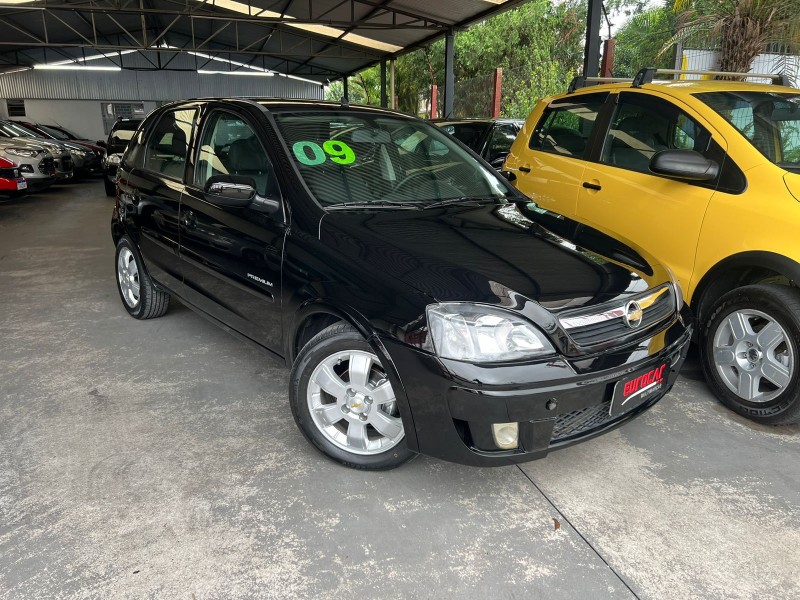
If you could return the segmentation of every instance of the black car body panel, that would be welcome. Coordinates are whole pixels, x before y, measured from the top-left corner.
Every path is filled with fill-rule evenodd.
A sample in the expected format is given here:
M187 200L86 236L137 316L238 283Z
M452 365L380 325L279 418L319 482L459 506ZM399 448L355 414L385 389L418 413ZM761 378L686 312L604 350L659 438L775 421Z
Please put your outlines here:
M645 334L633 332L588 350L574 343L560 316L621 302L672 280L668 272L644 253L531 204L509 186L510 202L471 204L412 210L386 210L380 207L326 210L313 199L271 117L277 111L341 110L340 105L297 101L208 100L176 104L159 109L142 123L121 162L112 232L115 242L126 233L137 245L153 280L214 321L265 348L291 366L304 330L314 319L345 320L359 330L382 361L397 398L410 449L456 462L479 465L510 464L544 456L549 450L596 435L641 413L670 390L683 360L691 331L688 309L673 310L669 318ZM222 206L193 183L199 145L192 142L183 179L149 173L131 147L139 148L162 113L175 107L197 109L197 131L211 112L221 108L250 121L276 170L283 209L271 213L258 205ZM557 353L537 359L514 363L476 364L441 358L431 348L426 322L426 306L453 301L490 305L519 315L545 332ZM619 380L659 363L669 369L659 392L642 405L615 417L602 418ZM520 448L509 452L492 448L490 425L499 421L520 421ZM580 411L596 413L583 430L573 422ZM382 109L352 108L372 112Z

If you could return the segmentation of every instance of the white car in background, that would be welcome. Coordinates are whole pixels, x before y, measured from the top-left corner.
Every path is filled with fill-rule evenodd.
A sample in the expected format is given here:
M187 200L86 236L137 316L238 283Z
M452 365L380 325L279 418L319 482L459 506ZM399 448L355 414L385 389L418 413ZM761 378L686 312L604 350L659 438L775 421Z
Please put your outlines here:
M57 181L59 181L73 178L73 160L71 155L63 144L48 139L37 137L30 131L11 121L0 121L0 137L20 143L32 144L45 149L51 154L54 161L56 176Z
M19 172L26 181L28 191L40 191L47 188L57 181L55 162L52 154L42 145L23 140L0 137L0 156L18 165Z

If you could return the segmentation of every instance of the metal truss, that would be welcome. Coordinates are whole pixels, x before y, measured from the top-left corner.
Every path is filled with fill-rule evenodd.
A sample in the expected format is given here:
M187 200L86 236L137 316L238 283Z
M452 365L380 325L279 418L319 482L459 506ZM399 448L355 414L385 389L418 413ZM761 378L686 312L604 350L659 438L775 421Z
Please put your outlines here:
M269 59L278 59L287 73L337 77L353 70L353 61L373 64L388 57L391 53L341 39L355 30L410 30L425 31L425 37L436 36L449 28L448 24L389 6L389 0L344 0L315 11L312 0L302 6L305 17L286 16L296 0L271 3L270 9L252 4L250 0L236 0L250 9L251 15L215 9L213 1L176 0L41 0L32 5L0 5L0 25L20 34L16 40L0 39L0 53L5 47L20 52L34 48L49 49L74 59L66 51L84 52L88 49L105 54L136 50L156 69L169 69L169 61L151 60L148 55L162 52L236 56L253 64ZM341 30L339 37L330 37L302 28L306 25L323 25ZM341 68L314 68L315 59L342 64ZM343 7L349 7L350 20L328 18L331 13L343 14ZM0 63L10 62L10 51L0 55ZM355 18L357 6L362 13L364 5L370 9L360 18Z

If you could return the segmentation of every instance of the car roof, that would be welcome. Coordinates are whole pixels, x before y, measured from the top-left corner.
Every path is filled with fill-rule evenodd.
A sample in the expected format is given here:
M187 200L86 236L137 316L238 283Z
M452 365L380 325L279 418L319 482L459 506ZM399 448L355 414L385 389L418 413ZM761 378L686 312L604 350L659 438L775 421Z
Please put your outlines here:
M751 91L778 93L800 93L798 89L790 87L772 84L719 80L656 80L651 83L644 84L635 89L650 90L658 90L673 96L687 96L709 92L738 92ZM624 82L622 83L605 83L587 86L573 92L556 96L560 98L596 92L618 92L623 90L632 89L632 82Z

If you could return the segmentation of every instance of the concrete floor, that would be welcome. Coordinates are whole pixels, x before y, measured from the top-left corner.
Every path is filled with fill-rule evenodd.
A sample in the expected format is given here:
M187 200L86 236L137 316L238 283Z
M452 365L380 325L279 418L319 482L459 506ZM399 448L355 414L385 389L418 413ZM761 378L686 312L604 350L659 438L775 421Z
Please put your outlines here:
M139 323L125 314L115 288L109 222L112 203L98 182L68 185L50 192L0 204L0 598L582 598L799 598L800 588L800 427L760 427L731 414L711 397L692 363L671 394L644 417L613 433L518 468L474 469L421 457L396 471L367 474L337 467L310 448L294 425L287 403L287 370L175 302L162 319Z

